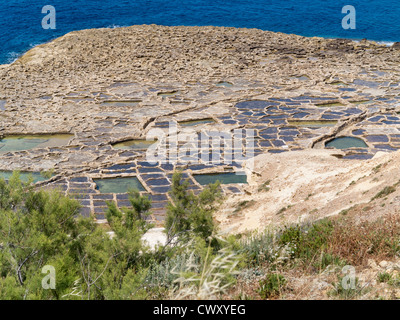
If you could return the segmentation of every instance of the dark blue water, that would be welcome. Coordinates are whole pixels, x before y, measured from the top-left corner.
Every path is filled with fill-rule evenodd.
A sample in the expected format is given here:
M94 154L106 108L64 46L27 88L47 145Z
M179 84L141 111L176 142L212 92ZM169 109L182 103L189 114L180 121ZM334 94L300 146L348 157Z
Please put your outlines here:
M392 42L400 40L400 0L394 0L293 0L101 0L0 0L0 64L13 61L19 55L35 45L46 42L74 30L91 28L125 26L137 24L156 24L172 26L181 25L196 26L207 25L256 28L287 33L293 33L306 36L339 37L357 39L367 38L372 40ZM341 23L343 16L342 7L349 4L355 6L357 13L356 30L344 30ZM56 30L43 30L40 22L45 15L40 12L44 5L53 5L56 10Z

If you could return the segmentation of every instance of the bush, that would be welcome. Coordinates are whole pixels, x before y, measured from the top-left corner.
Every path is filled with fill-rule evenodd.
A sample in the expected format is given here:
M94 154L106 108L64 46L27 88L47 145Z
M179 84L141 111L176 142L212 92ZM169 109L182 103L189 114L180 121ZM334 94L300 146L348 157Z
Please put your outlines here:
M366 289L360 286L358 279L359 278L355 278L354 283L354 287L345 288L342 283L344 277L339 277L339 281L334 285L334 289L329 292L328 293L329 296L336 297L343 300L350 300L355 299L366 292Z
M289 249L290 255L292 258L300 256L299 255L299 253L302 248L301 248L303 240L303 233L300 227L301 226L289 226L291 227L287 227L279 234L278 235L278 244L281 246L287 246Z
M174 281L176 286L170 293L170 299L216 299L222 295L236 281L235 277L237 265L239 264L239 256L233 252L228 243L225 247L213 253L214 251L210 242L206 249L205 242L192 241L186 249L186 253L189 256L182 268L171 271L180 277ZM199 252L205 254L199 256Z
M396 190L395 186L386 186L386 187L376 194L371 200L372 201L376 199L378 199L386 196L396 191Z
M346 260L349 264L356 265L366 264L368 259L372 258L378 260L386 260L397 256L400 251L400 217L393 215L388 215L374 221L368 221L358 222L351 218L346 218L338 219L334 224L334 228L331 236L329 240L329 252Z
M168 240L178 237L187 239L190 231L204 239L208 239L215 231L215 227L212 215L216 208L217 201L222 197L219 181L204 188L202 192L197 197L193 192L188 190L189 186L189 179L182 179L182 172L174 172L172 179L172 186L170 192L171 200L168 204L167 209L167 216L165 226Z
M332 233L333 227L332 221L327 219L323 219L309 226L292 226L284 228L278 235L278 244L282 246L286 246L289 248L290 256L293 258L298 258L307 261L313 260L320 256L323 251L327 249L329 240Z
M122 299L143 298L148 294L143 287L143 279L150 260L149 255L141 242L141 237L149 226L143 219L150 208L150 201L136 192L131 193L132 208L121 211L111 202L107 214L108 221L116 235L111 239L104 227L99 225L91 218L83 218L79 216L80 203L55 191L35 190L33 184L20 182L18 173L14 173L8 183L0 178L0 299ZM42 273L43 266L52 266L56 273L55 289L45 290L42 286L42 281L46 274Z
M279 297L283 289L285 288L286 284L286 280L282 275L273 273L271 274L267 274L267 276L259 282L259 293L261 298L264 299Z
M379 273L378 274L378 282L381 283L389 283L392 279L392 277L390 273L385 272L381 272Z
M246 258L247 264L250 266L258 266L265 262L272 262L274 258L274 238L271 232L266 231L260 234L255 234L247 238L243 239L239 241L239 253L243 254Z

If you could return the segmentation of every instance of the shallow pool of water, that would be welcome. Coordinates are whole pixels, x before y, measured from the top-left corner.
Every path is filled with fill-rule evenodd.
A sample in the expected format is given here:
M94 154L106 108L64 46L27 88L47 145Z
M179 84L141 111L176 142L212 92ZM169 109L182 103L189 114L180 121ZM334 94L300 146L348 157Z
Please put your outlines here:
M5 106L7 102L6 100L0 100L0 109L1 111L5 111Z
M216 86L221 87L232 87L233 85L233 84L229 82L221 81L222 82L218 82L216 85Z
M126 193L132 189L136 189L140 191L145 191L145 189L138 179L137 177L122 177L120 178L113 178L97 179L93 179L96 185L96 188L102 193Z
M330 85L339 86L347 86L347 84L341 81L336 81L331 83L330 84Z
M353 137L340 137L334 139L330 141L325 144L325 147L332 147L337 149L358 148L368 148L368 145L361 139Z
M233 172L232 172L227 173L207 174L203 174L193 175L194 179L201 185L207 185L211 183L215 183L218 179L222 184L224 184L247 183L247 177L242 171L241 174L237 174Z
M53 135L13 135L7 136L0 140L0 153L16 151L29 150L35 148L58 147L67 145L68 143L74 135L68 134L55 134Z
M302 81L307 81L311 79L307 76L303 75L301 76L293 76L288 78L291 79L296 79Z
M202 124L215 123L215 120L211 118L207 118L207 119L196 120L192 120L179 122L180 125L183 126L194 126Z
M26 182L32 177L34 183L47 180L48 179L44 177L38 172L19 172L20 177L21 181ZM0 178L2 178L7 181L10 179L13 173L13 171L0 171Z
M371 88L375 88L379 87L380 83L375 81L370 81L358 79L355 79L352 83L358 86L363 86Z
M130 141L126 141L114 144L113 147L116 149L122 149L127 150L125 149L136 150L144 150L146 149L155 143L157 142L153 140L128 140Z

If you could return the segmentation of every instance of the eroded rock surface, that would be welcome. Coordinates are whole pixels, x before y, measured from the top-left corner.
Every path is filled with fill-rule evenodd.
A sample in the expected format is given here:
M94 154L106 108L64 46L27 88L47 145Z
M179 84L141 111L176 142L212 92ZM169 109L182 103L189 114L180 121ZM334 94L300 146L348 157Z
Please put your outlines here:
M256 134L255 154L275 153L324 148L326 142L341 136L357 137L365 140L366 148L348 148L338 152L342 162L361 161L372 158L378 151L394 151L400 148L399 83L400 67L398 50L367 41L356 42L340 39L309 38L251 29L208 27L166 27L151 25L111 29L100 29L72 32L49 43L35 47L14 63L0 67L0 132L3 137L10 134L69 133L74 135L67 146L43 148L14 152L0 153L0 170L40 171L54 169L55 175L45 186L58 188L70 194L80 194L84 215L94 214L99 221L104 220L105 200L114 200L121 206L128 204L126 194L100 194L93 182L94 178L137 176L146 191L154 201L152 220L162 223L173 171L178 164L152 165L146 162L145 151L113 148L112 143L133 139L142 139L155 127L166 131L170 122L175 123L179 132L185 130L179 123L187 120L212 119L191 127L196 131L203 129L229 132L234 129L254 129ZM241 163L214 165L194 162L184 166L186 176L191 179L192 187L196 192L202 188L193 177L193 173L228 171L241 168ZM246 187L242 185L224 185L226 193L244 194Z

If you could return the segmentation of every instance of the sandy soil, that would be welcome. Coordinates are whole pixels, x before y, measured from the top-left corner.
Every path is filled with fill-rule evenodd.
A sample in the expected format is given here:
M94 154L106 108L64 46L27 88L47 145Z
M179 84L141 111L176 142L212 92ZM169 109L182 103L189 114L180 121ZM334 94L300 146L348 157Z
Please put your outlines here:
M254 170L247 169L250 174L246 195L229 197L215 216L220 225L221 231L227 232L240 233L248 231L261 230L271 225L275 226L288 223L310 221L337 214L358 204L369 206L368 215L373 216L397 211L400 198L398 190L384 197L371 201L373 197L385 187L395 185L399 180L400 152L389 153L379 152L371 159L366 161L348 160L342 160L336 157L341 152L336 150L325 150L321 149L282 153L277 155L265 154L256 157ZM387 205L380 206L383 199Z

